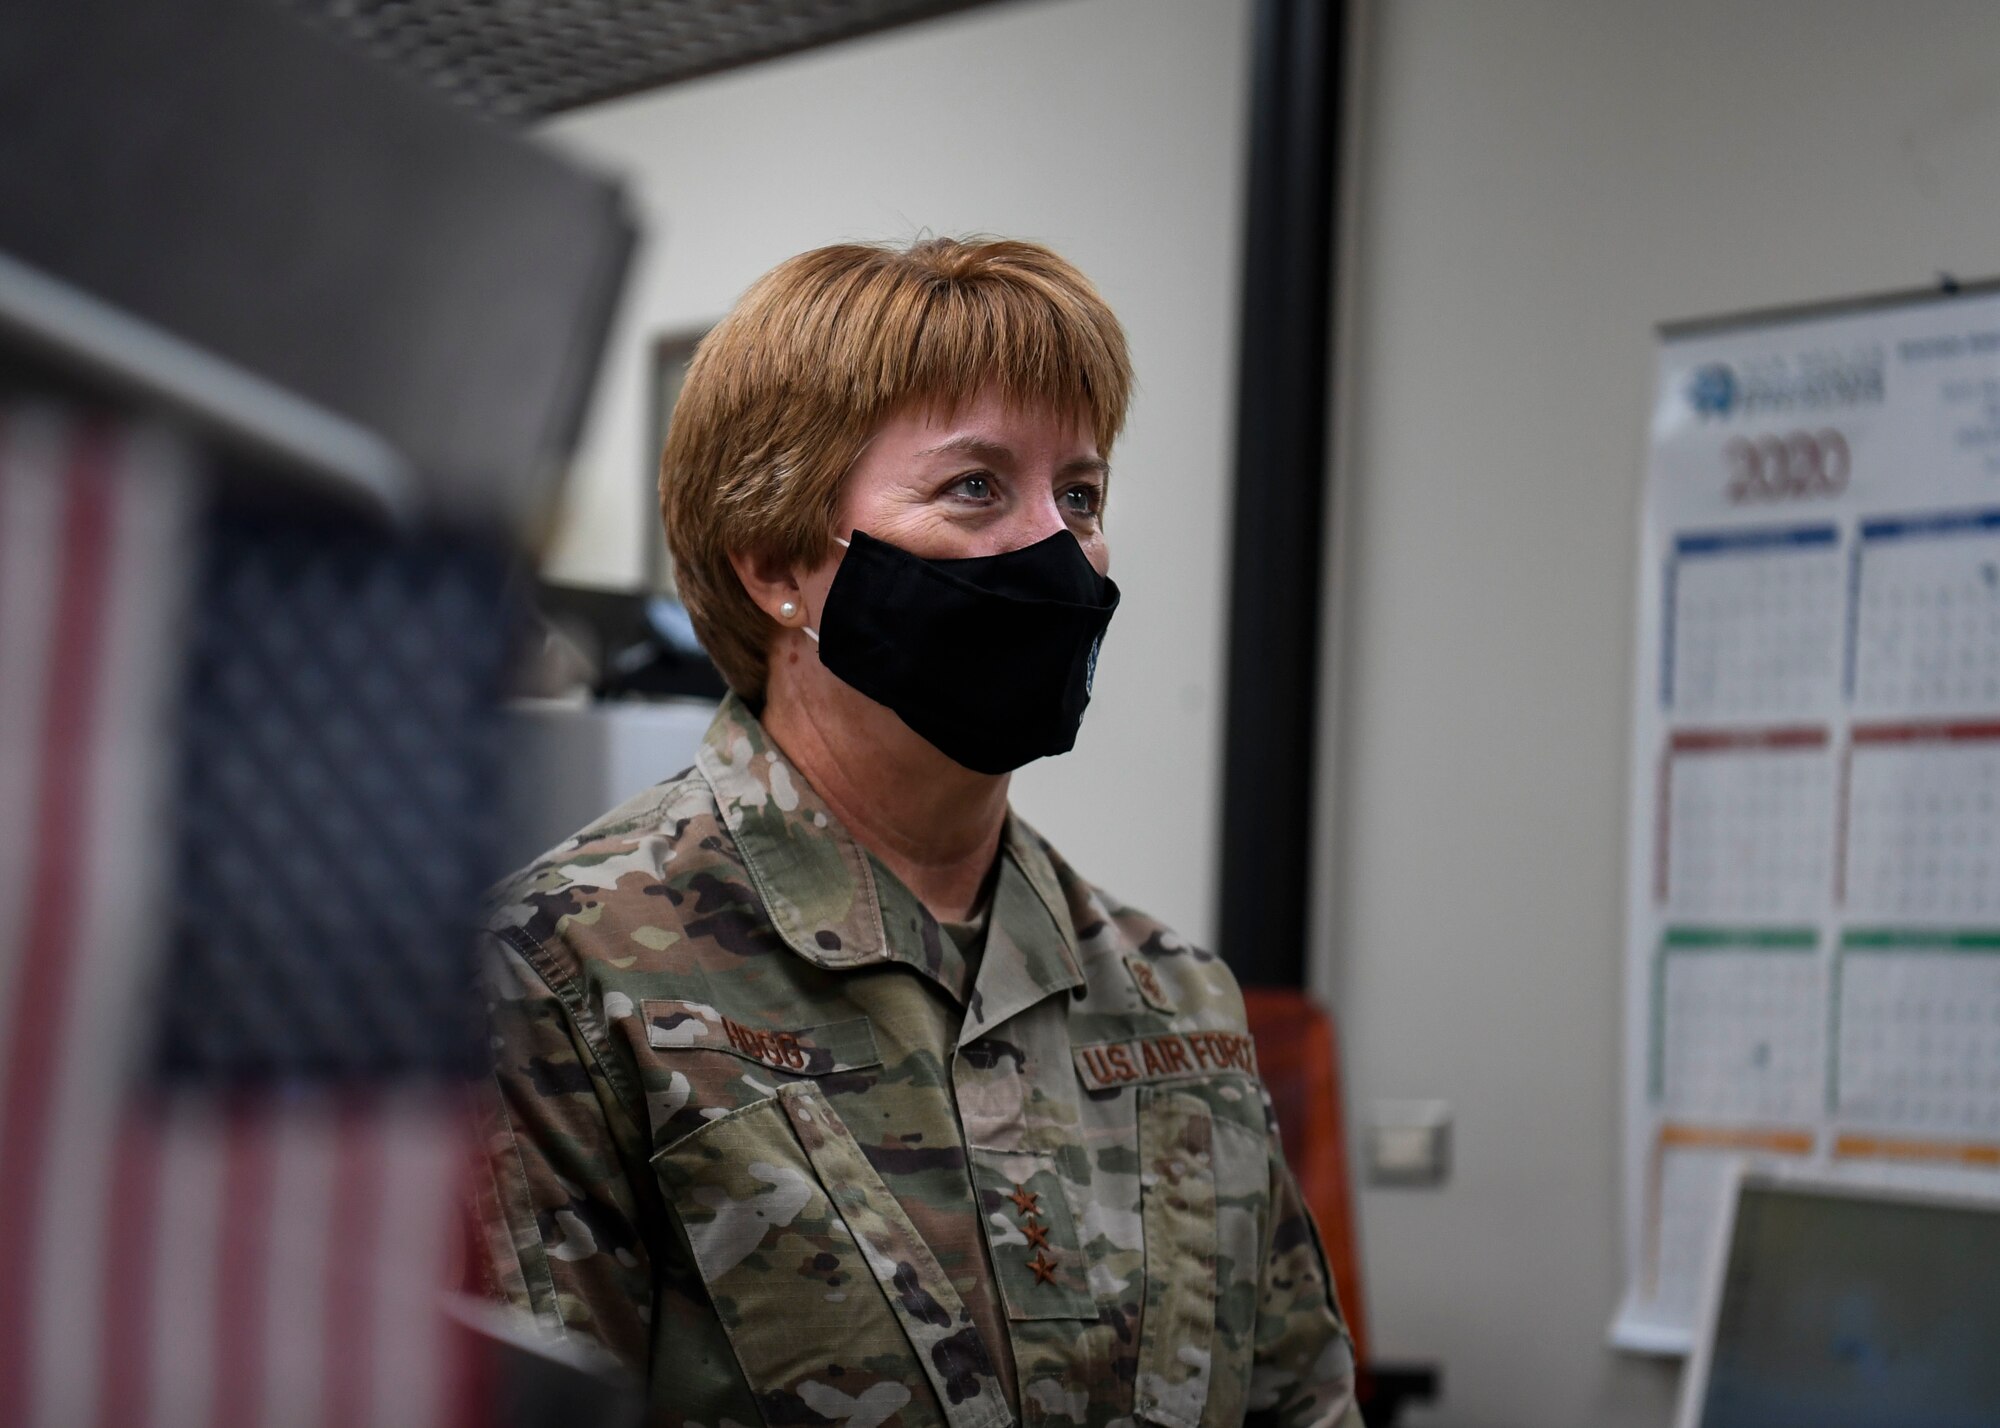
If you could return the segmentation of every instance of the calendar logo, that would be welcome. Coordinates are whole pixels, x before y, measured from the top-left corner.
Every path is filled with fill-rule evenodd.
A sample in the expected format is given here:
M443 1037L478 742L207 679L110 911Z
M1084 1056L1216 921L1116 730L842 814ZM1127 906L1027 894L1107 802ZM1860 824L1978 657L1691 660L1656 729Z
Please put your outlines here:
M1732 413L1737 401L1737 384L1734 370L1726 363L1710 363L1697 368L1688 383L1687 396L1690 405L1699 417L1725 419Z
M1702 421L1828 412L1881 403L1885 398L1884 352L1878 343L1847 350L1813 349L1740 361L1703 363L1692 371L1684 391L1691 408Z

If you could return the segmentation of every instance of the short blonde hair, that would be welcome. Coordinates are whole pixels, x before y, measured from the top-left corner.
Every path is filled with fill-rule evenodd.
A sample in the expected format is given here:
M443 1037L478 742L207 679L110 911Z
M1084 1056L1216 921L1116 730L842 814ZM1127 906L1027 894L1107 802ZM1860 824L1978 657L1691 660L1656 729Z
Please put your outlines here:
M751 600L731 566L730 551L753 552L798 565L815 565L827 555L842 482L873 433L892 415L919 403L948 412L983 389L996 384L1007 401L1082 413L1106 458L1124 423L1132 380L1124 332L1109 308L1078 269L1042 245L1010 240L927 238L906 246L843 244L812 250L784 262L756 282L698 348L677 401L660 467L660 509L681 595L704 646L731 687L753 701L763 698L773 621Z

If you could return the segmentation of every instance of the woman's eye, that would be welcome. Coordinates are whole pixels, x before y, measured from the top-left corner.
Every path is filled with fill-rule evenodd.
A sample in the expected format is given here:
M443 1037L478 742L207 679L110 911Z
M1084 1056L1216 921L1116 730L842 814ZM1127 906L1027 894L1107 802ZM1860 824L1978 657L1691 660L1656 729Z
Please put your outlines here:
M992 496L992 482L990 476L983 473L972 473L961 477L951 485L950 491L976 501L985 501Z
M1064 510L1068 514L1088 516L1095 516L1099 511L1101 504L1101 491L1095 485L1077 485L1066 489L1062 494Z

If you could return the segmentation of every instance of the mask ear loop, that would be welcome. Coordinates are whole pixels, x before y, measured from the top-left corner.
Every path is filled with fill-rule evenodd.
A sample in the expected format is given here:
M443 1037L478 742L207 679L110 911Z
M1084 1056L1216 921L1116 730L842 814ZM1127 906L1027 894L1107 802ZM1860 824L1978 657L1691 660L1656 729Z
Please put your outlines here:
M813 640L817 646L820 642L820 634L809 626L802 626L802 631ZM835 536L835 542L843 548L851 548L850 541Z

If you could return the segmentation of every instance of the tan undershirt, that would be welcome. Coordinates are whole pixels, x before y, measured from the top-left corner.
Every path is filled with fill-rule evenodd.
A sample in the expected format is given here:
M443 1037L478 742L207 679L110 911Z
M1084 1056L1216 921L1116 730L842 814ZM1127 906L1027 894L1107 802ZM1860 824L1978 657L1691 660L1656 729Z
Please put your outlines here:
M994 1359L1004 1395L1018 1422L1020 1418L1015 1365L998 1289L998 1280L989 1267L984 1292L964 1295L975 1324ZM990 873L980 891L980 900L966 921L939 921L940 928L958 950L966 965L968 988L976 979L991 922L996 878ZM983 1231L978 1231L978 1241L983 1247L987 1242Z

